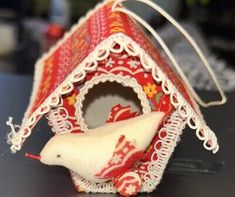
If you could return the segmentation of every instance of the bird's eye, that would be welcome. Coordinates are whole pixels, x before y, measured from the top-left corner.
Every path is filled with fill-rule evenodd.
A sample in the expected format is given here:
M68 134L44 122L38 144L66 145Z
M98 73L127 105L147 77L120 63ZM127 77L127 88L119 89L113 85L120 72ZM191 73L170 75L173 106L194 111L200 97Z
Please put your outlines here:
M59 154L57 154L57 158L60 158L62 156Z

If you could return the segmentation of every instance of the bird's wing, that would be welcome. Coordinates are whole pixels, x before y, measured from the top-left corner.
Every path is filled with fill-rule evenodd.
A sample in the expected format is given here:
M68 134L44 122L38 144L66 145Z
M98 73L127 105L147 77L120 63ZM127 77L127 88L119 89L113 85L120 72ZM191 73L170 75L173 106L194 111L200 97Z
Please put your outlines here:
M137 112L132 111L131 107L130 105L126 106L123 106L119 104L114 106L113 106L110 112L107 120L106 123L111 123L120 121L125 120L136 117L137 116L139 116L139 113Z
M121 135L117 143L113 154L111 159L109 161L100 172L95 175L97 178L102 179L112 179L122 174L127 170L131 168L136 161L140 160L143 156L143 151L145 150L137 150L135 144L135 140L133 139L132 141L128 141L124 135Z

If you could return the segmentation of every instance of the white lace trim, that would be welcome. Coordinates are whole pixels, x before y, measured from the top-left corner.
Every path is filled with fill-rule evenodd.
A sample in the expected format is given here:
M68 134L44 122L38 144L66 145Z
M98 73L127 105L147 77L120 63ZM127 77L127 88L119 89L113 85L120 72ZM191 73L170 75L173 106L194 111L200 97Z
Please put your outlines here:
M70 117L67 110L63 107L57 107L59 108L51 109L50 111L47 116L46 116L49 121L48 123L52 128L52 132L56 134L59 134L70 133L75 129L72 123L68 120Z
M109 73L110 74L102 74L98 76L94 76L91 80L87 81L84 86L80 90L76 100L77 100L76 105L76 111L75 113L78 118L78 123L80 126L82 131L86 132L89 131L88 126L87 126L83 117L83 113L82 109L83 105L83 101L85 100L85 96L88 92L91 89L96 85L100 83L104 83L108 81L111 82L116 82L121 84L125 87L131 87L137 95L140 101L140 103L142 107L142 111L144 114L152 112L147 98L142 88L135 79L130 77L131 76L123 76L119 74L117 75Z
M73 90L73 83L77 82L81 82L86 76L86 72L95 71L98 65L98 61L103 60L112 52L117 49L113 48L116 44L120 45L121 50L120 51L124 50L130 55L139 56L144 69L152 72L152 75L155 81L159 83L160 81L164 93L171 96L170 97L171 102L176 109L179 109L179 112L183 117L187 118L187 122L189 127L196 130L196 134L199 139L204 141L203 146L208 150L212 150L215 154L219 148L215 134L211 131L202 118L194 110L191 106L180 93L170 80L169 80L165 74L143 49L134 41L130 38L122 33L118 33L109 37L98 45L93 52L89 54L89 55L65 80L43 103L31 116L22 126L22 129L18 132L13 132L9 134L9 140L12 144L11 148L12 152L16 152L16 151L21 149L22 143L31 133L30 125L31 127L36 121L36 117L49 112L50 108L58 105L60 100L60 96L68 93ZM132 50L129 50L131 46Z
M117 192L112 182L96 183L89 181L77 174L72 171L70 171L71 173L71 175L75 185L79 186L81 189L88 193L90 192L95 193L115 193Z
M149 192L153 191L160 182L167 164L176 146L180 139L180 136L186 124L186 120L180 114L178 110L176 110L171 116L170 118L164 125L160 130L158 135L160 139L154 144L154 152L151 156L151 162L149 162L148 167L148 172L142 177L144 180L142 187L142 192ZM161 136L161 132L166 132L167 135L163 138ZM160 149L157 148L157 144L158 146L160 142L162 144L161 145ZM157 160L154 159L156 155L157 155Z

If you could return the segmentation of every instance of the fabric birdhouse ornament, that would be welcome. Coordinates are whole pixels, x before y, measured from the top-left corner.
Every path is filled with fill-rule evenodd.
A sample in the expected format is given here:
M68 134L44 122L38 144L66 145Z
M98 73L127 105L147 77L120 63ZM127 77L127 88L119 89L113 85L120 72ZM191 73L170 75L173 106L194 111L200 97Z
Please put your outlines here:
M29 155L26 156L37 159L48 165L60 165L69 169L75 186L79 192L112 193L118 192L124 196L136 195L141 192L152 192L160 182L168 161L180 138L183 128L187 125L195 131L197 137L203 141L203 146L215 154L219 149L216 136L206 124L200 111L197 103L203 106L217 105L225 103L226 98L214 74L197 45L187 32L171 17L157 5L148 0L135 0L150 6L157 11L176 27L185 37L196 51L210 73L222 96L222 100L204 103L196 93L191 86L174 57L158 34L142 19L123 5L124 0L105 1L98 5L76 24L71 29L59 42L39 59L35 66L34 84L29 106L24 116L21 126L17 132L11 118L6 122L12 129L8 136L8 141L11 145L11 151L15 153L20 150L24 142L30 135L34 127L41 117L46 115L54 135L44 147L39 156ZM129 106L124 106L117 103L111 108L105 125L89 129L83 115L83 104L89 91L97 85L105 82L121 84L123 88L129 87L137 96L141 106L141 112L136 112ZM151 42L141 26L145 27L158 42L171 62L169 65L162 57L158 49Z

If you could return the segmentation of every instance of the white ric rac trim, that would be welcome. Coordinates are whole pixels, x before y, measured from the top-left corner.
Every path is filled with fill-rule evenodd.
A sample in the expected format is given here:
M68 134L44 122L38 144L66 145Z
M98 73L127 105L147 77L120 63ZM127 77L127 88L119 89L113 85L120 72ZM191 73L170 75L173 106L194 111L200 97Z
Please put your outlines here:
M76 110L75 114L78 119L78 123L80 126L82 131L86 132L89 131L88 127L85 122L83 115L82 106L83 108L83 101L85 100L85 96L88 92L91 89L96 85L100 83L104 83L108 81L111 82L116 82L123 85L124 87L128 87L132 88L135 93L136 93L142 107L142 111L144 114L152 112L147 98L141 86L137 83L136 79L129 77L131 76L126 76L111 74L101 74L101 75L93 77L92 79L86 82L84 86L80 90L76 100L77 100L76 105Z

